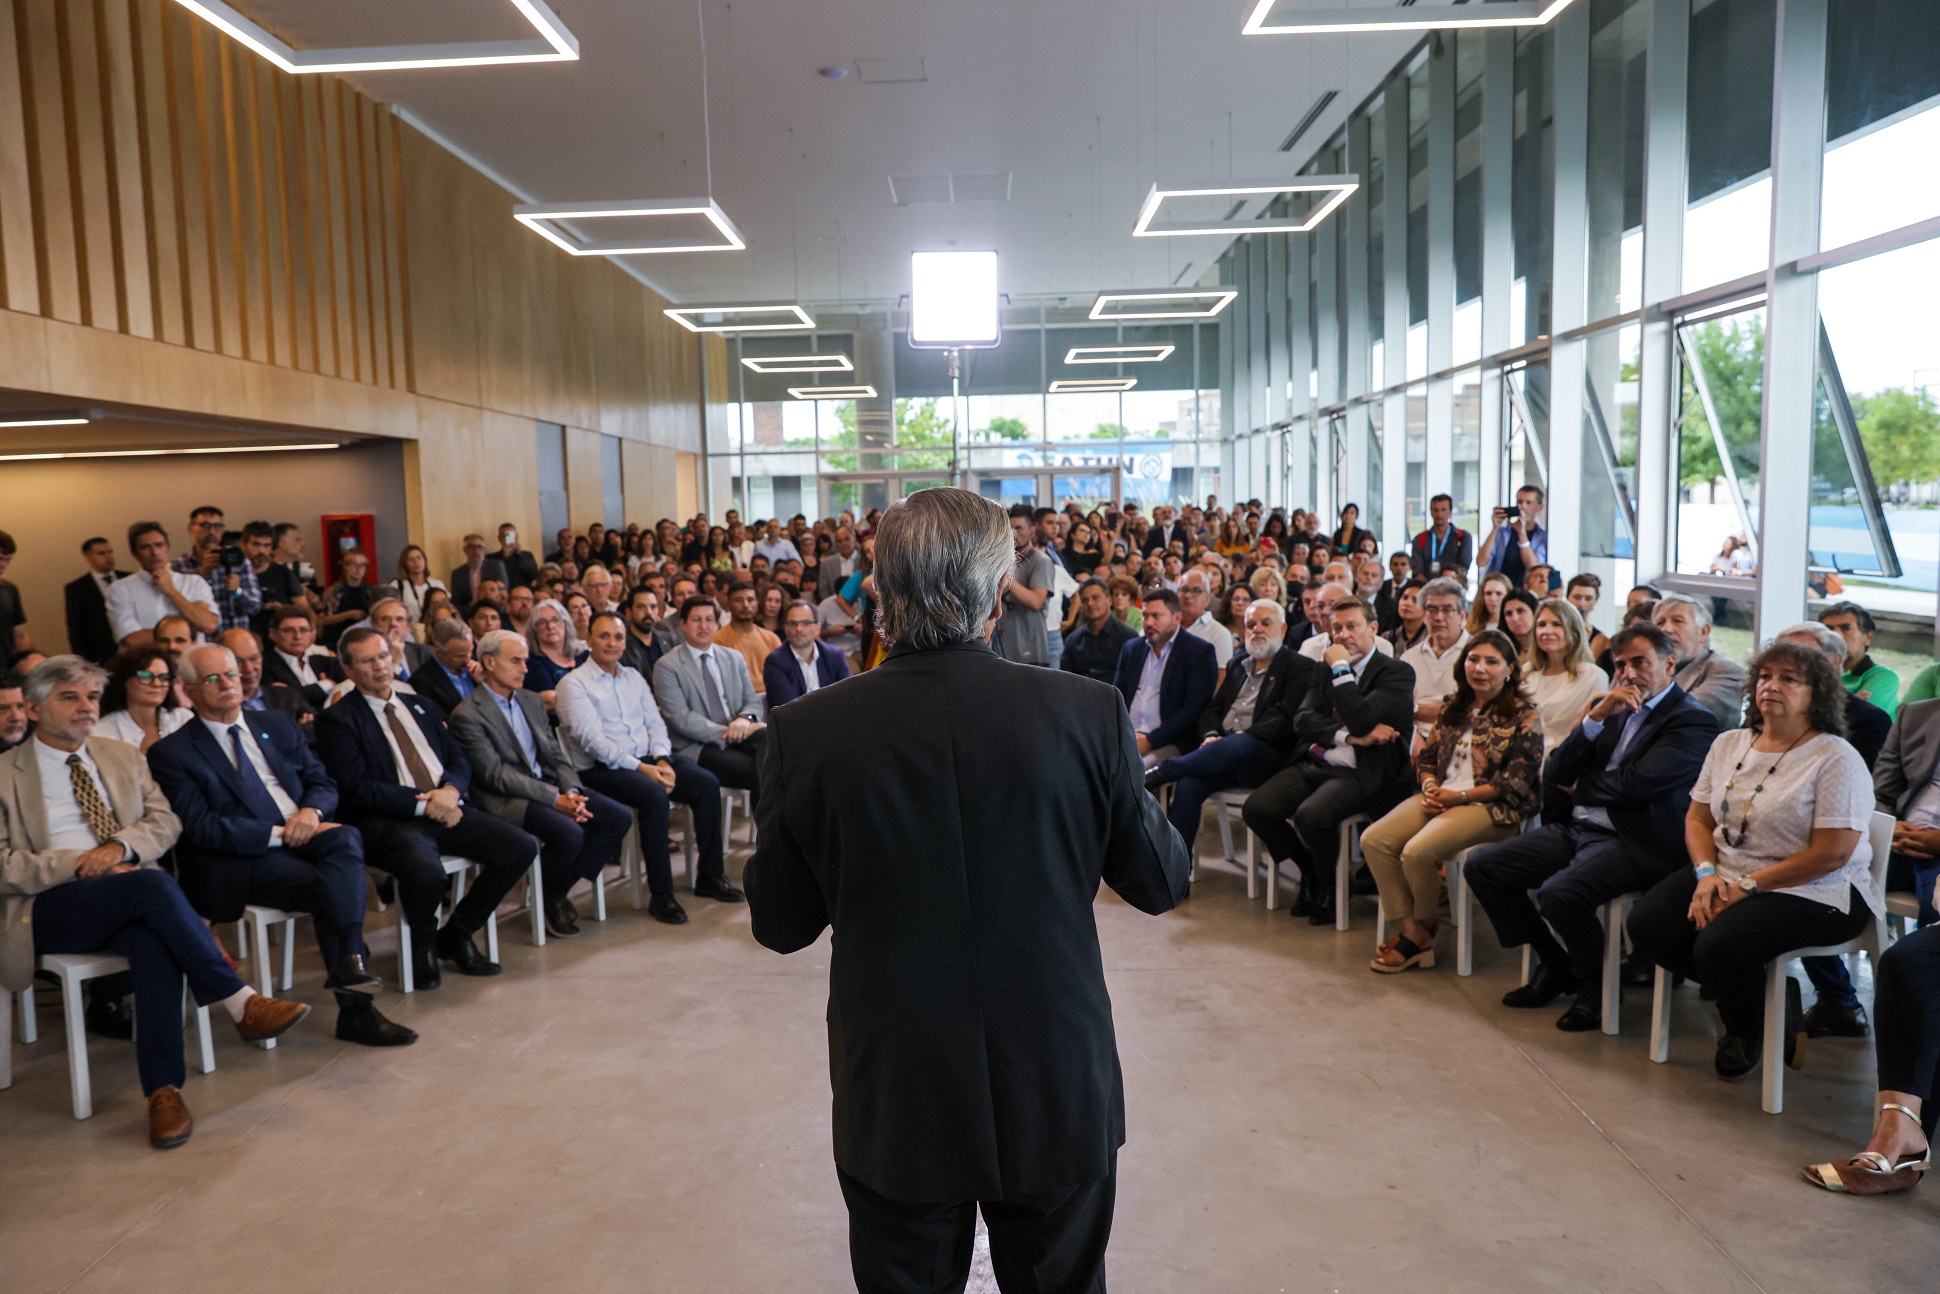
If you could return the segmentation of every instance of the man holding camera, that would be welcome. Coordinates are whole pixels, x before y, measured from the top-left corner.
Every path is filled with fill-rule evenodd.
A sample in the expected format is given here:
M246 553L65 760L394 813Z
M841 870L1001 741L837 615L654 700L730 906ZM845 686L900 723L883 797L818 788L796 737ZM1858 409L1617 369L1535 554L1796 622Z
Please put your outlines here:
M1538 521L1544 510L1545 496L1542 488L1526 483L1516 491L1516 509L1497 507L1493 511L1493 528L1481 545L1477 559L1483 573L1500 571L1509 578L1513 588L1522 588L1529 568L1547 561L1547 531Z
M225 543L225 514L218 508L206 505L193 510L188 524L193 547L171 564L175 573L198 575L207 582L214 593L221 630L250 626L251 620L262 610L262 597L258 578L241 546L233 542Z

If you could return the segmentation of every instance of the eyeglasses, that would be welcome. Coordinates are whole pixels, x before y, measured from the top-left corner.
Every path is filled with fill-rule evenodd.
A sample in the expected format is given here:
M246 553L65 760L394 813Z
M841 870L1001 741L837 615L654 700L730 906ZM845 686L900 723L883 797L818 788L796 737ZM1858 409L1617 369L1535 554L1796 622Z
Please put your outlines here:
M238 671L233 670L214 672L204 675L200 680L203 684L212 684L222 680L236 681L239 677Z
M171 674L165 671L139 670L134 673L133 677L141 681L151 683L161 683L165 684L171 682Z

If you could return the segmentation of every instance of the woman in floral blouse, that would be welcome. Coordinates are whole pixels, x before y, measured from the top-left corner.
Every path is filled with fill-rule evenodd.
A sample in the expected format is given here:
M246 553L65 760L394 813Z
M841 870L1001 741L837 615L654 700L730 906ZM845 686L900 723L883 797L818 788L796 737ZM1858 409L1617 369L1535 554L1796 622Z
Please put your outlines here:
M1383 973L1432 968L1444 869L1463 849L1508 838L1522 819L1538 811L1543 741L1538 709L1520 687L1518 650L1501 631L1485 630L1470 640L1457 666L1455 689L1415 757L1420 790L1364 832L1363 847L1389 919L1400 919L1400 936L1384 945L1370 968Z

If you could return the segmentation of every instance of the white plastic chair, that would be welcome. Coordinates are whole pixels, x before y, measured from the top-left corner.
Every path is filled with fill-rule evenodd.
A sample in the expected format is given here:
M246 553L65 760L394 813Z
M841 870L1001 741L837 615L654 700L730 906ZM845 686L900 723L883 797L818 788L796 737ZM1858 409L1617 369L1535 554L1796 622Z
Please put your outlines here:
M282 926L282 963L281 988L287 992L293 987L296 921L302 914L259 905L248 905L236 924L239 944L245 956L250 957L255 971L255 989L266 998L275 996L275 979L270 958L270 932L272 927ZM257 1045L266 1051L275 1049L277 1039L260 1040Z
M39 968L55 975L61 985L74 1116L77 1120L90 1118L93 1113L85 1020L83 987L87 981L129 970L127 959L108 952L85 954L49 954L39 957ZM209 1007L197 1005L193 1006L198 1033L200 1072L212 1073L215 1067ZM11 1038L0 1058L0 1089L11 1085ZM12 1032L6 1016L11 1013L12 995L0 992L0 1027ZM25 1018L33 1012L31 989L22 994L23 1034L35 1033ZM185 987L184 1008L192 1004Z
M734 813L737 802L741 804L746 812L748 824L748 841L751 848L756 844L757 830L753 813L751 792L743 788L734 788L723 786L721 790L722 838L724 849L731 846ZM692 872L690 867L690 890L692 885Z
M1362 832L1374 822L1370 814L1353 814L1341 823L1339 833L1339 844L1336 861L1334 898L1336 931L1344 932L1350 929L1349 909L1350 901L1349 889L1355 852L1358 848ZM1269 884L1269 908L1274 907L1271 878Z
M1791 950L1774 959L1766 968L1766 995L1761 1063L1763 1067L1761 1105L1765 1113L1776 1114L1783 1112L1785 1018L1790 962L1799 958L1867 953L1875 962L1886 945L1885 922L1876 918L1855 938L1842 944ZM1655 973L1650 1051L1651 1061L1662 1064L1668 1061L1671 976L1661 965ZM1882 891L1890 855L1894 817L1875 811L1868 833L1872 851L1870 871L1875 894Z
M1233 819L1239 817L1241 832L1245 835L1247 855L1246 866L1247 897L1252 900L1258 893L1259 852L1257 839L1245 825L1241 810L1252 789L1232 788L1216 793L1210 800L1215 810L1224 859L1228 864L1237 862L1233 833ZM1196 849L1194 859L1196 866Z
M1919 904L1917 896L1910 892L1896 891L1884 895L1888 943L1896 941L1912 931L1917 925Z

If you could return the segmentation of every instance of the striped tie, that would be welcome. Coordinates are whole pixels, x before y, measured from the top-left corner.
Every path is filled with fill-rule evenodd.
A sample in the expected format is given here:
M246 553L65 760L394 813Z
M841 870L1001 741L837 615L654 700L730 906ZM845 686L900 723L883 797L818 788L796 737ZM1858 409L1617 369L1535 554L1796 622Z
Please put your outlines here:
M121 826L104 799L96 783L78 753L70 755L67 761L73 793L82 813L98 842L106 843L118 833Z

